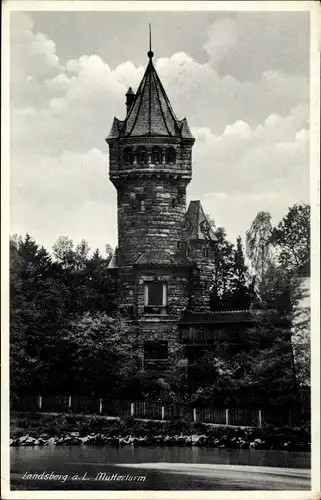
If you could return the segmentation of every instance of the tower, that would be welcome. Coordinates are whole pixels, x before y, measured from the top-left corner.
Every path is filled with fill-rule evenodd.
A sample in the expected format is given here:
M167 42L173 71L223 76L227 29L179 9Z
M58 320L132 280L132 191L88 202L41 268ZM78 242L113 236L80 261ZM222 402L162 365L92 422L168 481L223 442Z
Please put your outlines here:
M153 63L153 51L148 52L148 64L136 94L130 87L126 94L126 115L123 121L115 117L109 134L106 140L109 146L110 179L117 191L118 248L109 265L114 270L118 289L117 297L120 312L137 332L146 370L146 363L161 362L161 367L180 344L179 321L184 311L201 307L209 303L209 294L205 285L214 265L207 261L215 239L199 201L192 202L186 213L186 189L192 177L192 148L194 141L186 119L178 120L173 110Z
M148 51L149 62L136 94L130 88L126 95L127 100L126 105L127 110L125 120L121 121L115 117L111 131L107 139L110 151L110 178L117 190L118 228L118 265L132 265L141 256L152 258L155 253L170 257L176 253L186 210L186 187L192 177L191 160L191 150L194 140L190 132L186 119L179 121L176 117L152 62L153 53Z

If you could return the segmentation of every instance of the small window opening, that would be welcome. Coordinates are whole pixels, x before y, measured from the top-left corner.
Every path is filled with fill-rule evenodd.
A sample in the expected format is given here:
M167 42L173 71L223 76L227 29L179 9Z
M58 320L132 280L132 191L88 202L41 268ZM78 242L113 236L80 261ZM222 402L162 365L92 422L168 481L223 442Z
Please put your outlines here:
M144 358L146 361L156 359L158 360L163 359L168 359L168 342L166 341L145 341L144 344Z
M207 258L209 255L209 248L207 245L203 247L203 256Z
M133 150L131 147L126 147L123 152L123 159L126 164L132 164L134 159Z
M142 146L137 149L137 162L142 163L147 163L148 159L147 151L145 147Z
M167 309L167 284L163 282L150 282L146 283L145 282L144 295L145 309L145 313L154 314L165 314Z
M152 150L151 161L153 164L157 164L161 163L162 159L162 153L160 148L158 147L153 147Z
M174 163L176 160L176 152L174 148L171 147L166 150L166 163Z
M176 208L177 206L177 199L175 198L173 198L171 202L172 208Z

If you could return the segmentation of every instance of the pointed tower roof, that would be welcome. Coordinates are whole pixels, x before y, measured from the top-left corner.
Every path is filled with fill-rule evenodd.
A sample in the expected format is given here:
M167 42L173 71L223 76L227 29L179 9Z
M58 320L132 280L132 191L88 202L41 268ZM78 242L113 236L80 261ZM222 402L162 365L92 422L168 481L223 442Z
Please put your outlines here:
M136 93L136 95L130 87L126 95L135 95L133 103L131 105L125 120L121 121L115 118L108 139L114 139L122 137L173 137L195 141L188 126L186 118L182 120L178 120L174 112L152 61L154 53L149 49L148 55L149 61L141 82Z
M173 111L168 98L163 87L152 62L152 58L150 57L149 63L137 92L135 100L125 121L121 135L133 137L140 136L168 136L181 137L181 130L177 119Z
M216 237L206 216L199 200L191 201L185 216L185 231L186 237L190 240L206 240L217 241L217 237Z

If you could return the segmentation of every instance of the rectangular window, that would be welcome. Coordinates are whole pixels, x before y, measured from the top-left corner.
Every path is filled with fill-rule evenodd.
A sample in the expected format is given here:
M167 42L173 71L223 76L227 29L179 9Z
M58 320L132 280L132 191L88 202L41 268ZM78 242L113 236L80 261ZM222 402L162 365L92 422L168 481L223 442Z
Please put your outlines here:
M144 358L146 361L151 360L163 360L168 358L168 342L166 341L145 341L144 344Z
M144 291L145 295L145 305L144 312L148 314L167 314L167 284L162 282L148 282L150 283L145 283L145 287Z

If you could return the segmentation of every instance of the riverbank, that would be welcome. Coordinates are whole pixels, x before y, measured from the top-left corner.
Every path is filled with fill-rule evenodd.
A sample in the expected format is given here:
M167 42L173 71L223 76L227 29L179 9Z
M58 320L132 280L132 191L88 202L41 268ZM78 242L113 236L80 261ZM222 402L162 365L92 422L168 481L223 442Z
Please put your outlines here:
M182 420L168 421L138 420L132 418L120 419L112 419L102 416L94 416L69 414L55 414L33 413L11 412L10 446L82 445L87 444L123 446L203 446L221 448L301 451L310 451L310 434L307 428L287 427L277 428L273 427L255 428L216 426L212 424L204 424L187 422Z

